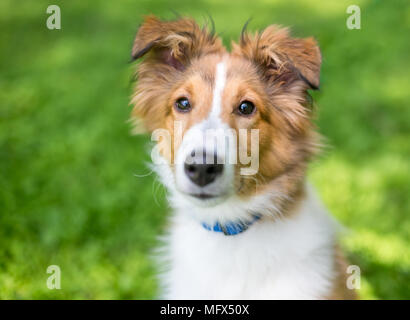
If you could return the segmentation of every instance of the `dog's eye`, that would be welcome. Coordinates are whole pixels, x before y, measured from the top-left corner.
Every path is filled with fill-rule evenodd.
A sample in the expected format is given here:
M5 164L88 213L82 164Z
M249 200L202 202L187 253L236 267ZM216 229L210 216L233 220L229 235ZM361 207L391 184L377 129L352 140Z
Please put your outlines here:
M191 106L188 99L186 98L179 98L175 103L175 107L177 111L182 112L186 112L190 111L191 107Z
M253 103L249 101L242 101L238 107L237 112L241 115L248 116L252 114L253 114L256 109Z

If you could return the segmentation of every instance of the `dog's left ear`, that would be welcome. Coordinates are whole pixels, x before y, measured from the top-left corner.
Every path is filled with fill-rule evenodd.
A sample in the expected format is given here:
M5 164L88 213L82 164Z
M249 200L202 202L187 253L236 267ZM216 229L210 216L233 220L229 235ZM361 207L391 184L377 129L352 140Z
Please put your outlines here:
M200 55L215 52L222 50L222 43L220 38L216 37L213 30L209 32L206 28L200 28L193 19L183 18L173 21L163 21L152 15L146 17L138 31L132 49L132 60L136 60L146 55L150 61L170 66L177 70L182 71L190 62L194 58Z
M303 39L290 37L287 29L279 27L275 25L271 25L264 30L261 34L250 35L243 31L239 45L234 43L233 48L234 54L240 54L253 61L265 72L266 77L270 80L281 82L287 82L300 79L311 89L318 89L319 85L321 58L321 54L318 46L316 42L313 38L307 38Z

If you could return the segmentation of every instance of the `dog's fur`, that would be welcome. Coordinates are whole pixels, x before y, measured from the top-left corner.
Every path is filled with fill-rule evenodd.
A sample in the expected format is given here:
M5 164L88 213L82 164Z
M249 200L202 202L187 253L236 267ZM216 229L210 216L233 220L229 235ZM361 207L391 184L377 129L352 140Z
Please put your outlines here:
M182 18L176 21L162 21L153 16L148 16L138 31L132 50L133 59L145 58L138 66L136 74L138 80L132 100L134 105L133 118L141 120L144 128L149 132L162 128L175 135L174 121L181 122L183 138L181 142L161 144L160 153L166 163L155 168L169 191L169 201L174 210L169 234L165 239L164 265L168 267L162 277L164 298L266 299L299 298L307 299L354 298L354 293L345 287L346 269L336 242L336 226L305 181L305 174L308 163L316 152L319 137L312 122L312 102L306 90L318 88L321 56L316 40L291 38L287 29L273 25L252 36L243 30L239 43L233 43L230 54L225 48L220 38L205 28L200 28L192 19ZM259 168L257 173L251 176L240 175L242 164L226 165L222 178L201 189L189 182L177 160L181 160L199 144L198 134L207 128L259 130ZM248 221L255 212L263 217L242 233L232 236L206 230L200 223L222 223L234 220ZM236 108L243 100L250 101L257 107L253 115L243 116L236 114ZM175 103L181 96L190 100L191 110L183 113L176 110ZM216 197L209 199L198 199L191 194L205 191ZM249 138L244 144L250 145Z

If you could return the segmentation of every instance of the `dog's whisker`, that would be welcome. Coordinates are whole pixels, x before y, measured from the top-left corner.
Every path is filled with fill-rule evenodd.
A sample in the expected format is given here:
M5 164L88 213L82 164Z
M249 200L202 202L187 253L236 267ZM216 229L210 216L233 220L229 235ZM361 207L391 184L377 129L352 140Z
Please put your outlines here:
M151 171L145 174L133 174L134 177L141 178L147 177L153 174L154 172L152 169Z

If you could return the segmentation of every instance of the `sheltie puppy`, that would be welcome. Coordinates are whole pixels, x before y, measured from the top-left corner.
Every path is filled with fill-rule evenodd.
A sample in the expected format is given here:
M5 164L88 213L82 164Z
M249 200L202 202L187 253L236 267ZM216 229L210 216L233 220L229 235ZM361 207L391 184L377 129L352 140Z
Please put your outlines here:
M132 59L141 59L136 71L137 82L132 98L133 109L132 118L157 141L152 154L156 171L169 192L168 200L173 212L170 221L169 232L165 238L162 256L165 270L160 276L163 297L173 299L350 299L356 296L346 285L346 264L337 245L337 226L317 199L313 190L305 180L307 165L318 149L319 138L312 120L312 102L307 90L319 88L321 53L314 38L292 38L287 29L272 25L259 33L251 34L243 30L238 43L232 42L230 52L224 47L220 38L212 31L198 26L191 18L181 18L175 21L163 21L153 16L147 16L138 30L132 50Z

